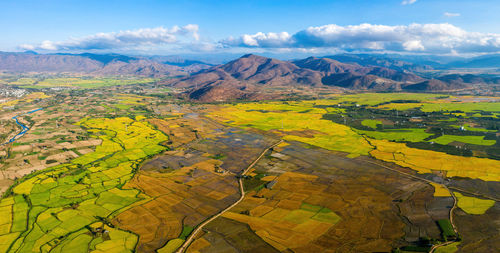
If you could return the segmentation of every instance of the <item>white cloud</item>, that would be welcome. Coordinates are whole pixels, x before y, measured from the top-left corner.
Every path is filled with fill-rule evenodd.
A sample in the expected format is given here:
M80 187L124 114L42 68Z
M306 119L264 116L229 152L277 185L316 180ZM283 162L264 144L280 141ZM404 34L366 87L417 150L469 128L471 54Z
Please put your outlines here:
M84 51L111 52L203 52L259 51L288 52L309 52L314 53L327 52L358 51L397 52L422 53L453 54L470 54L500 52L500 33L487 33L471 32L448 23L436 24L421 24L399 25L394 26L370 24L365 24L342 26L334 24L308 27L295 33L283 32L258 32L254 34L244 34L217 41L201 39L198 33L198 25L175 26L170 28L158 27L107 33L100 33L78 38L73 38L63 41L46 41L36 44L24 44L18 47L24 50L63 51L80 52Z
M250 47L281 47L289 41L291 37L287 32L275 33L264 33L260 32L252 35L245 34L236 39L231 37L227 39L222 41L223 44L230 45L242 45Z
M235 38L229 38L220 42L224 47L257 48L270 48L275 49L279 48L306 49L322 48L347 50L378 50L408 52L415 51L433 53L448 53L452 52L467 53L495 52L500 51L500 34L469 32L448 23L441 24L416 24L393 26L366 24L343 26L333 24L308 28L291 35L285 32L279 33L267 33L245 34Z
M418 0L403 0L401 4L404 5L409 5L413 4Z
M457 17L461 15L460 13L455 13L445 12L443 15L447 17Z
M423 51L425 49L421 41L417 40L413 40L411 41L407 41L402 44L403 48L408 51Z
M180 42L179 37L186 38L191 38L196 41L199 40L198 29L198 25L190 24L182 27L176 26L169 28L160 27L154 28L145 28L141 29L107 33L101 33L79 38L72 38L68 40L56 42L52 41L44 41L37 45L24 44L19 46L22 49L29 50L33 50L37 49L53 51L60 50L108 50L126 48L131 48L145 46L158 46L178 43Z

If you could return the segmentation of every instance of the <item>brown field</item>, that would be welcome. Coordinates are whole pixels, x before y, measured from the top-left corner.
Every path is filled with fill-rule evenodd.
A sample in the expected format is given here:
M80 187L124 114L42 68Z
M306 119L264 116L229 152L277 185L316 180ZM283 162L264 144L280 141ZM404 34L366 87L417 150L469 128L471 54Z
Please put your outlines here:
M145 194L150 197L149 201L130 209L116 217L113 222L116 226L134 232L140 236L138 248L141 252L151 252L164 245L167 241L178 237L184 225L195 226L218 211L234 202L238 196L237 184L234 177L221 175L214 172L213 163L218 161L209 160L189 167L185 167L170 173L140 171L124 188L140 189ZM208 163L212 163L212 170L208 169Z
M418 241L420 237L440 238L440 231L434 221L446 217L451 198L434 198L432 186L363 162L366 157L351 159L324 150L305 148L297 143L289 143L276 148L256 165L254 172L268 173L262 183L268 183L271 178L277 182L271 189L263 188L256 191L250 191L242 202L218 219L231 219L248 225L252 231L270 245L280 251L307 252L387 252L399 246ZM213 249L221 245L211 232L200 236L193 244L193 252ZM317 211L323 208L330 209L331 213L322 214ZM206 247L209 237L213 241Z
M255 138L227 132L232 130L216 124L196 118L162 119L149 120L160 129L169 134L169 146L173 149L146 162L134 177L124 188L137 189L147 195L149 200L133 207L117 216L113 221L116 226L139 235L138 252L151 252L165 245L167 241L179 237L184 226L196 227L199 223L235 202L239 197L239 192L237 179L232 171L243 168L240 164L248 165L265 146L268 142L257 142L257 144L241 146L249 152L234 152L230 145L235 139L246 138ZM224 130L214 133L216 128Z

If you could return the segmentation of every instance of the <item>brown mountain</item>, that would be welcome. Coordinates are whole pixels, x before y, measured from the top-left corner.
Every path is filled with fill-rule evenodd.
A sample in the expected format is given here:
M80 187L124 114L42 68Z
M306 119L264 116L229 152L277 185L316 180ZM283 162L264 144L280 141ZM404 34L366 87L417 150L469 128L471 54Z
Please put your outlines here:
M337 73L351 72L355 72L362 68L362 66L355 64L346 64L332 59L326 58L308 57L308 58L300 60L293 61L293 63L299 67L330 74Z
M172 86L186 89L187 96L191 99L203 101L220 101L242 99L254 99L276 97L276 94L270 94L270 91L277 91L273 87L288 90L298 86L317 87L338 87L357 90L395 91L403 90L416 91L446 91L463 89L468 87L463 81L463 79L478 81L472 77L465 78L449 77L447 81L443 81L435 79L429 80L412 73L378 66L362 66L358 64L347 64L332 59L312 57L291 62L285 61L249 54L223 65L216 66L185 77L169 80L165 84Z
M311 57L301 60L293 61L297 66L321 72L327 74L345 73L347 72L355 74L364 75L372 75L392 80L399 82L410 82L410 83L423 81L424 79L414 74L396 70L384 67L374 66L362 66L356 63L350 64L344 63L328 58L322 58Z
M223 65L216 66L185 77L168 81L166 84L177 87L186 88L189 98L204 101L215 101L241 99L255 96L262 93L264 87L285 87L302 86L317 87L334 86L351 89L376 90L400 90L402 84L411 84L426 80L416 75L381 67L366 67L356 64L345 64L332 59L311 57L301 60L290 62L249 54Z
M310 86L321 85L321 79L323 75L319 72L301 68L290 62L254 55L246 55L228 63L205 70L192 75L167 82L166 84L177 87L188 88L188 97L194 99L204 101L216 101L242 99L277 97L273 94L266 94L262 92L262 88L271 86L304 85Z
M290 62L249 54L230 62L219 67L222 70L229 74L233 77L241 81L245 81L258 84L278 85L293 84L315 85L320 83L321 75L313 71L307 69L303 69Z
M399 70L389 63L390 68L384 66L366 65L356 62L347 63L328 58L309 57L305 59L292 61L285 61L249 54L222 65L212 66L196 61L190 61L177 58L156 56L152 57L134 57L112 54L99 55L95 54L47 54L39 55L35 53L6 53L0 52L0 71L17 72L83 73L89 75L106 76L127 75L152 77L175 76L181 76L164 82L164 84L179 88L185 89L184 94L191 99L203 101L220 101L242 99L270 99L293 93L298 90L311 91L318 88L325 89L331 89L336 86L344 89L390 91L406 90L411 91L448 91L464 89L478 84L485 85L500 85L500 78L482 75L447 75L430 80L421 77L405 69Z
M154 77L177 75L185 75L188 71L184 70L192 66L183 67L166 64L140 57L131 57L122 55L110 54L106 55L88 54L47 54L25 53L18 53L0 52L0 71L5 71L19 73L31 72L64 73L80 73L90 75L108 76L127 75ZM194 68L203 68L203 66Z
M401 88L404 90L411 91L422 91L426 92L445 91L457 90L466 88L470 87L468 85L461 83L447 83L436 79L432 79L430 80L424 81L419 83L408 85L407 85Z
M367 75L363 75L351 73L339 73L337 74L333 74L326 76L322 79L323 84L331 86L337 86L345 88L360 90L377 90L381 91L392 90L399 90L400 87L396 81L369 74Z
M408 83L419 82L420 82L426 79L411 73L408 73L387 68L383 67L366 67L361 70L362 71L357 71L362 74L364 69L366 74L373 75L393 80L395 81Z
M333 59L344 63L353 64L358 64L364 66L376 66L388 68L403 72L404 71L418 72L432 70L433 68L429 65L412 63L412 62L405 61L395 58L393 58L389 55L383 55L373 54L375 55L367 54L338 54L340 55L325 56L325 58Z
M86 73L96 71L103 67L103 63L90 58L73 55L41 55L26 53L10 53L0 52L0 70L15 72L84 72Z
M154 77L170 76L175 75L180 75L184 74L182 68L175 66L163 64L153 61L141 59L137 60L131 60L127 62L119 61L113 61L105 65L97 71L93 71L92 74L101 76L128 75Z
M448 74L450 75L445 75L438 78L440 80L444 82L458 84L500 84L500 77L483 76L470 74L461 75L459 74Z

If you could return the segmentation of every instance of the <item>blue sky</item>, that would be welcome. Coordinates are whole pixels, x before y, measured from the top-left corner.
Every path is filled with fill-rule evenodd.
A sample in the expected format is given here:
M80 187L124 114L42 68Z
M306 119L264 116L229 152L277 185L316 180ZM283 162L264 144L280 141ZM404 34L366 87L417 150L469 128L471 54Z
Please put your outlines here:
M367 0L331 1L315 0L304 1L260 0L234 1L218 0L163 1L153 0L130 1L124 0L118 1L30 0L5 0L0 2L0 51L19 51L30 49L46 52L59 51L134 52L167 54L179 52L197 52L274 51L278 52L293 51L312 52L354 50L365 50L422 53L488 53L500 51L500 0ZM421 27L409 27L416 23ZM437 35L439 41L431 41ZM361 27L361 23L371 25ZM446 31L459 29L452 33ZM313 31L310 27L319 29Z

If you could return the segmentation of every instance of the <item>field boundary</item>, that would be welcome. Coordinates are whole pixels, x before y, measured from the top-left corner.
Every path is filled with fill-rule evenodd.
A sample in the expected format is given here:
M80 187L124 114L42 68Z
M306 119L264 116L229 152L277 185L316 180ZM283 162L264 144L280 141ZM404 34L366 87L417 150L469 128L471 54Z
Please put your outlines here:
M208 224L212 221L219 217L226 212L231 209L238 204L244 199L245 195L243 184L243 176L260 161L261 158L271 149L277 146L283 142L283 140L281 140L276 143L270 146L263 151L248 167L238 174L238 180L240 192L241 193L240 197L237 201L205 221L196 227L189 236L184 242L175 252L177 253L181 253L185 252L198 233Z

